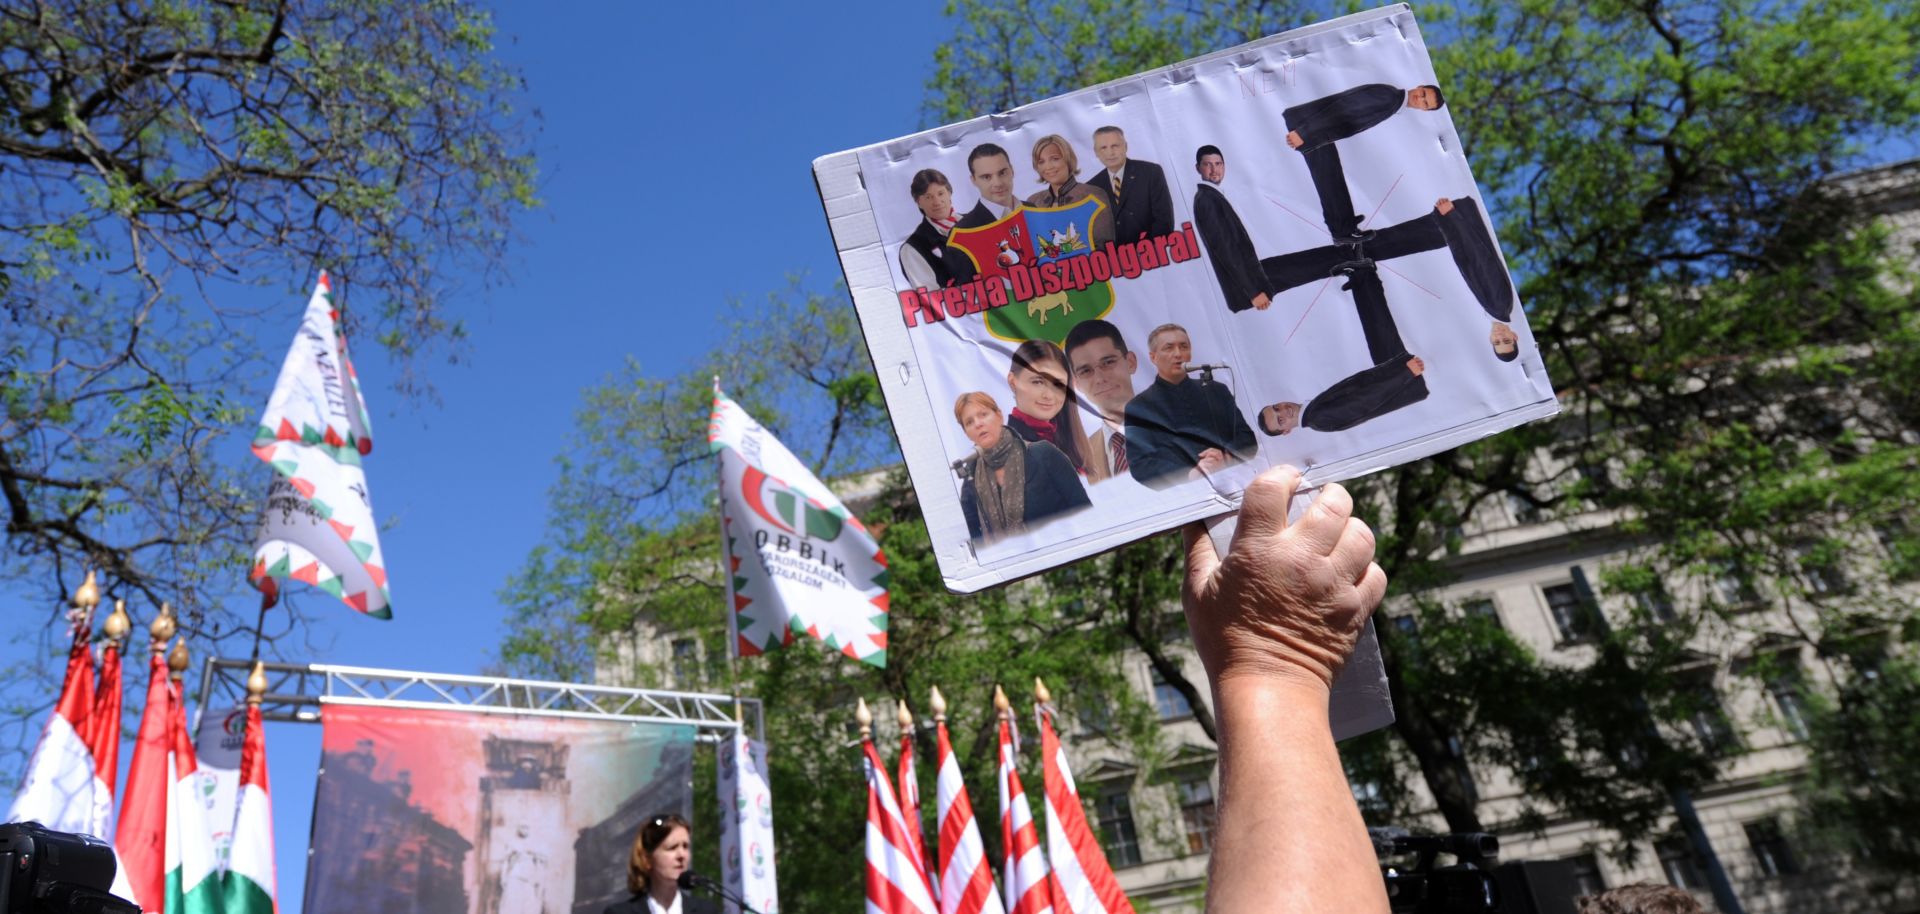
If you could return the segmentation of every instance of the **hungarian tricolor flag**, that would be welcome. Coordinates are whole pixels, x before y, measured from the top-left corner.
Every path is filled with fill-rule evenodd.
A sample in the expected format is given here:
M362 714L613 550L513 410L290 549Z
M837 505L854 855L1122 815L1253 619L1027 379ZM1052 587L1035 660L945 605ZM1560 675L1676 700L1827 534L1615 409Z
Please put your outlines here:
M391 617L387 577L362 460L372 449L369 423L328 275L322 272L252 442L252 453L275 470L255 539L255 552L249 579L271 603L288 580L296 580L335 596L360 612L382 619Z
M172 789L167 795L165 838L165 914L207 914L220 911L221 894L216 861L190 732L187 726L183 696L170 682L168 692L169 713L167 730L171 751L169 761Z
M131 893L125 897L140 905L145 912L163 912L165 896L167 811L173 783L169 762L171 743L170 722L176 694L169 679L164 644L155 644L150 652L149 683L116 831L115 844Z
M937 914L938 909L933 900L921 866L913 860L914 848L906 834L907 830L884 764L870 738L863 741L865 773L868 784L867 823L865 832L866 866L866 907L869 914Z
M1132 914L1133 909L1125 892L1121 889L1087 819L1064 752L1053 725L1053 707L1042 703L1037 710L1043 762L1048 854L1060 895L1055 904L1074 914Z
M996 889L984 852L984 846L960 769L950 744L947 727L943 719L936 717L937 741L937 804L939 868L941 914L1003 914L1004 907Z
M227 872L223 877L224 914L273 914L277 909L272 823L263 724L258 703L250 702L247 708L241 762L241 778Z
M804 464L733 401L722 395L716 378L709 432L710 447L720 458L722 534L734 648L740 656L754 655L791 642L797 634L817 638L846 656L884 668L887 642L888 575L886 558L868 530Z
M1053 888L1046 859L1032 820L1031 810L1017 771L1011 719L1003 717L999 724L999 795L1004 862L1002 874L1006 909L1011 914L1049 914L1056 911Z
M93 708L95 670L85 622L76 625L59 700L32 755L7 818L9 822L37 821L53 830L101 835L96 829L105 817L101 806L110 809L110 796L102 802L96 790L95 761L85 738Z

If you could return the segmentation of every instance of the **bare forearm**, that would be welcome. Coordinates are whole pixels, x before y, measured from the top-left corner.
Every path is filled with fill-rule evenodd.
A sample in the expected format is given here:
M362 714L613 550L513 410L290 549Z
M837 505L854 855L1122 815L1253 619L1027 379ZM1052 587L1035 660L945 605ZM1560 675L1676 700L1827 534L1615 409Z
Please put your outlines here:
M1222 783L1218 840L1211 860L1208 911L1214 914L1248 912L1387 912L1383 883L1362 818L1353 799L1332 738L1327 715L1327 689L1323 683L1262 676L1220 682L1215 689L1215 708L1219 720Z

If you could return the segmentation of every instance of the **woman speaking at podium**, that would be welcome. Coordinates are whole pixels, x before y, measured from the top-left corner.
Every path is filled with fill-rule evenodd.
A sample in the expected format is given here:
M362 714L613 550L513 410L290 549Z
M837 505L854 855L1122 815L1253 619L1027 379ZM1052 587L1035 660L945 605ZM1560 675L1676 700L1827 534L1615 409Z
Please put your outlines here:
M628 886L633 898L606 907L601 914L718 914L718 906L710 899L696 898L681 892L676 882L690 867L690 824L678 814L664 813L648 819L642 826L632 846L628 869Z

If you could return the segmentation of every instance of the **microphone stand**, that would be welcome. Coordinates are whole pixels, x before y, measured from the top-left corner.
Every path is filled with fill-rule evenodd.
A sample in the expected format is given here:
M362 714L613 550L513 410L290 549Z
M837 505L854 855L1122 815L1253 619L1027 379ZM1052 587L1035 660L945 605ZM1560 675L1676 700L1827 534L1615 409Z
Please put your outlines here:
M732 893L719 883L708 877L694 874L690 870L684 873L680 884L683 889L691 890L697 888L719 896L724 900L737 905L747 914L764 914L751 906L746 900Z

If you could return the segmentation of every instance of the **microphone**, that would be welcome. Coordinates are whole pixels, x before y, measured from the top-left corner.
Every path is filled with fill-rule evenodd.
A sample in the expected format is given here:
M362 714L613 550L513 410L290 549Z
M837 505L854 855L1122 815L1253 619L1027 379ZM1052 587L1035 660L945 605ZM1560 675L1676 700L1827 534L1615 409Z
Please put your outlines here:
M1218 370L1230 370L1230 366L1224 363L1210 363L1206 364L1198 363L1186 363L1183 370L1189 373L1198 371L1205 372L1210 372Z
M688 891L699 890L717 895L723 899L739 906L742 911L748 914L761 914L743 899L733 894L724 887L710 878L689 869L682 872L676 879L676 884L680 889Z

